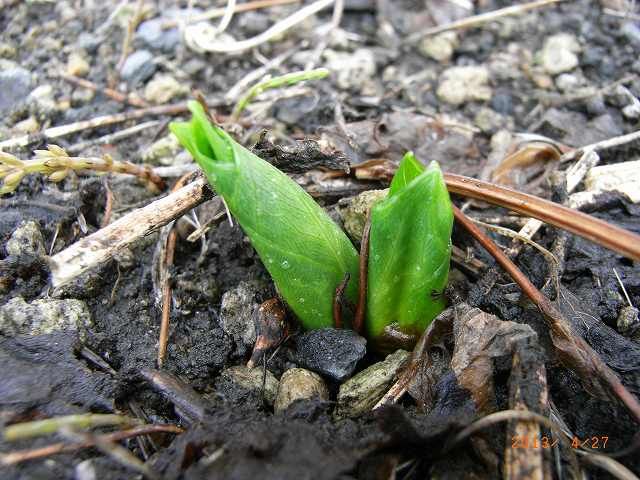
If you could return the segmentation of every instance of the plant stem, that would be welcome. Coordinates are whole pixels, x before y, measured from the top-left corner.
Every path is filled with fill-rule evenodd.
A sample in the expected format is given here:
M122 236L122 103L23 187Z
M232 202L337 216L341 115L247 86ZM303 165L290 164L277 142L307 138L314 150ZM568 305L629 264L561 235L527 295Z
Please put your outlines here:
M368 210L361 241L361 247L359 261L359 291L358 302L352 328L358 333L362 333L366 308L367 281L369 250L369 241L371 226L371 209Z
M22 439L48 435L56 432L62 428L68 427L77 428L91 428L100 426L123 425L134 425L139 423L137 420L126 416L111 414L95 414L90 413L86 414L70 415L29 422L25 422L12 425L5 428L4 433L4 440L9 442Z
M314 80L318 80L327 77L330 73L328 69L324 68L313 69L315 70L293 72L283 75L262 81L250 88L246 94L239 99L235 106L231 117L231 121L237 121L241 113L252 100L257 96L269 89L291 86L303 81Z

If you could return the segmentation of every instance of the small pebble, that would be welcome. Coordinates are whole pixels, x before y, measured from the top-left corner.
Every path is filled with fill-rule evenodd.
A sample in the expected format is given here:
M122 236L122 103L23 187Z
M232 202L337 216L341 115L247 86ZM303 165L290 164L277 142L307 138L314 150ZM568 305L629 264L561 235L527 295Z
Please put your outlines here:
M356 368L357 364L366 354L366 340L352 330L346 329L323 328L306 332L295 338L296 352L296 360L299 365L313 371L340 382L352 375Z
M87 52L93 54L97 51L98 47L101 45L102 41L100 37L90 32L83 31L79 34L77 42L78 47Z
M121 77L132 85L134 86L140 83L143 83L151 77L157 68L153 60L153 54L146 50L138 50L127 57L121 71Z
M141 40L148 48L161 50L167 53L173 52L180 42L180 33L178 28L172 28L166 29L162 26L166 23L167 19L163 17L159 17L142 22L139 26L136 32L136 39Z
M88 62L85 57L78 52L72 52L69 56L67 61L66 74L81 77L86 76L89 71L90 67Z
M351 199L347 205L339 210L344 225L344 229L355 242L360 242L366 221L367 212L375 203L387 197L388 189L383 190L371 190L363 192Z
M560 91L565 92L569 92L574 91L582 85L582 81L578 76L568 73L564 73L557 76L555 82L556 86Z
M490 100L492 95L492 90L489 84L489 74L487 69L482 66L463 66L461 67L452 67L444 71L440 78L437 93L438 98L442 101L454 105L459 105L466 102L475 100L482 101Z
M0 96L0 115L8 114L20 105L31 89L32 82L30 73L21 67L17 67L6 70L0 72L0 92L3 92Z
M326 50L324 54L326 61L326 67L333 72L332 76L338 87L345 90L362 91L365 84L369 82L376 73L376 68L375 57L372 51L368 49L358 49L351 53L347 53L330 50Z
M85 105L91 102L95 97L95 91L90 89L82 88L76 88L73 92L71 98L71 102L73 106L80 106Z
M448 32L445 32L438 35L426 37L419 45L419 51L426 56L435 60L441 63L445 63L449 62L455 50L459 43L457 33L452 31Z
M623 335L628 337L636 342L640 342L640 321L638 308L627 305L620 309L617 321L617 330Z
M0 308L0 334L11 336L23 334L36 335L50 333L61 330L80 330L82 339L84 330L93 324L90 311L85 303L79 300L73 299L56 300L52 299L41 299L28 303L21 297L14 297Z
M171 133L159 139L152 144L144 151L142 156L144 163L155 165L172 165L175 163L176 159L183 150L177 138Z
M475 125L485 133L492 134L496 132L502 128L506 128L508 121L506 117L487 107L481 107L477 112L474 121Z
M565 33L560 33L547 38L544 44L541 54L541 63L546 72L552 75L556 75L565 72L569 72L578 66L579 62L577 54L582 50L577 40L573 35Z
M21 223L12 234L5 246L7 254L15 256L26 255L24 254L38 257L46 255L44 240L39 225L36 221L30 220Z
M169 75L165 74L156 74L147 84L144 91L145 100L151 103L158 104L164 104L177 97L187 94L189 90L187 86L179 83L176 79Z
M264 372L263 368L254 368L250 369L245 366L235 366L226 369L221 373L219 382L230 382L250 392L259 393L263 387L263 378ZM278 391L278 381L274 375L267 369L264 381L264 399L269 405L273 405Z
M29 134L38 132L40 130L40 126L37 120L32 116L15 124L13 127L14 132L20 134Z
M286 371L282 376L279 383L278 392L275 400L274 407L274 412L281 412L285 410L293 403L298 400L303 400L317 398L323 400L328 400L329 394L327 387L321 376L316 373L300 368L293 368Z
M256 331L253 313L259 306L256 300L257 290L254 284L247 282L240 282L236 288L228 291L222 296L219 321L220 325L224 332L232 338L236 345L239 354L244 355L246 351L252 349L256 341Z
M390 388L393 382L410 357L410 353L403 350L398 350L392 354L388 355L384 361L370 366L341 385L338 393L336 415L338 417L354 417L365 413L371 410Z
M44 84L35 88L27 97L27 102L30 111L40 119L43 120L49 118L57 112L58 106L55 99L53 86L50 84Z

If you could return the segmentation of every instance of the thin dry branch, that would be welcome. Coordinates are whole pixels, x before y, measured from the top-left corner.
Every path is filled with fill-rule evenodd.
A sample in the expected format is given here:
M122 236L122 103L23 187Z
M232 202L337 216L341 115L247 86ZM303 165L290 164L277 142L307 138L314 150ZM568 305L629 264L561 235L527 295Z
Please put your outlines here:
M102 94L116 101L138 107L143 108L148 107L147 103L141 99L130 96L108 87L101 87L91 81L72 75L62 73L59 77L77 86L91 90Z
M275 37L282 34L294 26L331 5L336 0L316 0L316 1L300 9L291 15L279 21L263 32L253 37L244 40L236 41L221 41L214 35L209 35L212 31L210 26L205 24L197 24L189 26L185 29L185 43L193 50L202 52L231 53L247 50L258 46L269 41Z
M169 270L173 264L177 239L177 232L175 228L175 223L167 226L170 230L166 238L160 267L162 270L160 277L162 282L162 311L157 362L159 368L162 368L166 354L168 341L172 300L172 291L171 280ZM180 190L191 176L191 174L186 174L179 179L171 189L172 193Z
M362 333L364 322L366 307L367 290L368 270L369 246L369 241L371 225L371 212L370 208L367 212L366 220L362 234L360 254L359 259L359 281L358 302L353 322L353 328L357 333Z
M122 217L108 226L77 242L49 259L49 263L51 271L51 285L55 288L65 284L92 268L108 261L121 249L146 236L192 209L212 196L205 178L200 178L172 194L166 196L142 208L136 210Z
M562 157L561 162L571 161L582 156L585 152L592 151L596 152L616 147L640 140L640 130L628 134L622 135L584 146L566 153Z
M445 181L450 192L484 201L510 209L521 214L536 218L546 223L579 235L634 260L640 260L640 236L583 213L543 199L501 186L456 174L445 173Z
M62 137L85 130L98 128L114 124L137 119L147 116L178 115L187 111L187 107L186 103L180 103L178 104L164 105L135 110L111 115L106 115L83 121L75 122L70 124L48 128L34 135L25 135L13 138L0 142L0 149L5 149L19 147L25 147L32 143L36 142L43 138L50 139Z
M94 442L88 441L86 442L69 444L61 442L34 449L25 450L21 450L0 454L0 464L5 466L14 465L25 461L42 458L61 453L68 453L84 449L94 447ZM129 429L105 434L100 436L104 441L115 442L142 435L146 435L156 433L172 433L179 434L185 430L175 425L169 425L157 424L155 425L142 425Z
M301 0L257 0L246 2L247 3L236 4L232 10L233 14L270 7L295 3L300 3ZM223 17L227 11L227 7L218 7L206 11L200 14L191 16L186 22L187 25L217 18ZM166 29L178 26L180 21L174 20L170 20L163 23L162 27Z
M140 132L150 128L158 127L161 122L157 120L151 120L105 135L95 139L79 142L68 147L64 150L72 154L84 151L92 146L109 144L114 143L139 133ZM154 173L162 177L168 176L156 173L154 168Z
M566 0L537 0L528 3L507 7L493 11L465 18L446 24L424 30L413 34L407 37L404 42L408 44L415 43L426 37L452 30L457 30L470 28L478 26L488 22L494 21L502 17L521 14L534 9L561 2Z

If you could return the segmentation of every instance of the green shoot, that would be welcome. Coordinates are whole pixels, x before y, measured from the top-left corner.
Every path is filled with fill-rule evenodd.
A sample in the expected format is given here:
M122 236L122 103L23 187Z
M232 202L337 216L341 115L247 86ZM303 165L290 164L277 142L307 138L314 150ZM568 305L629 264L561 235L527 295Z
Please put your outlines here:
M276 77L268 79L258 83L249 89L246 94L239 99L235 106L231 117L232 121L237 121L244 110L251 101L266 90L288 86L291 86L303 81L323 79L329 75L330 71L325 68L319 68L314 70L293 72Z

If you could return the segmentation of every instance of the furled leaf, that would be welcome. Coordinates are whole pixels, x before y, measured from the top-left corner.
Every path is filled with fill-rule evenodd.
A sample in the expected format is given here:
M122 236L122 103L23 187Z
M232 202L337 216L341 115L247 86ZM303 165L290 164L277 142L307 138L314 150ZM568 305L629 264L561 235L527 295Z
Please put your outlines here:
M451 248L451 236L453 216L449 195L439 166L434 162L426 168L416 160L412 153L408 153L403 159L392 181L388 196L372 208L368 268L367 312L366 324L368 336L375 339L382 334L386 326L393 324L403 333L419 335L427 326L445 307L444 290L448 277Z
M195 102L190 102L189 107L193 115L191 121L171 124L171 130L199 164L216 192L223 197L229 209L247 235L273 279L281 295L307 329L333 326L332 305L335 289L348 271L352 277L345 295L353 301L356 297L357 287L358 254L344 232L334 223L323 209L292 179L236 142L223 130L209 122L201 106Z

